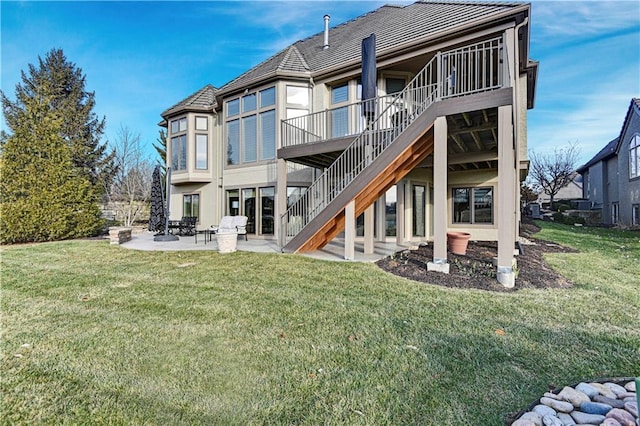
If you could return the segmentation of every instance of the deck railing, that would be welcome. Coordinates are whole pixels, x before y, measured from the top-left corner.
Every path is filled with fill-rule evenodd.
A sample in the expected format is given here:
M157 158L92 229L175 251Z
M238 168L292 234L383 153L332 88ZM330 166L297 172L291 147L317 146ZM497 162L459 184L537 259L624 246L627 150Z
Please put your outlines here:
M402 91L390 99L386 97L375 100L376 116L369 121L357 137L325 171L280 218L280 243L283 247L330 203L411 124L433 103L441 99L492 90L502 87L504 71L501 62L502 46L501 37L483 42L446 52L438 52ZM323 135L310 131L311 127L298 128L300 140L296 143L308 143L322 140ZM323 123L336 109L320 112L311 122ZM287 126L295 127L288 121ZM325 113L325 118L318 117ZM362 103L354 104L362 107Z

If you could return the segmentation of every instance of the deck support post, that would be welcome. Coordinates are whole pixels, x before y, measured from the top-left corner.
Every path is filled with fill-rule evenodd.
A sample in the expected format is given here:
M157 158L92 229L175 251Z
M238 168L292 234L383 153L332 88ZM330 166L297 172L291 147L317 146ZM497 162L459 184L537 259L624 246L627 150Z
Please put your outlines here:
M364 213L364 254L373 254L374 250L374 218L375 202L367 208Z
M434 127L434 164L433 168L434 194L433 219L434 228L433 233L434 242L433 261L427 263L427 270L440 272L449 273L449 265L447 261L447 213L448 209L447 204L447 179L448 175L447 156L447 122L445 116L435 118Z
M498 226L498 250L497 279L505 288L512 288L515 284L515 260L513 255L516 239L517 197L514 182L517 178L517 170L515 159L512 105L498 107L498 190L496 205L500 207L495 210L497 214L496 222Z
M355 226L356 222L355 211L355 200L351 200L345 207L345 217L344 240L344 251L345 249L344 258L347 260L354 260L355 256Z
M277 235L278 237L278 243L281 248L286 244L286 230L282 229L282 222L280 219L287 209L287 169L286 160L282 159L277 159L277 175L276 198L276 216L277 220L275 222Z
M406 239L405 236L405 208L406 204L405 199L405 182L402 180L396 183L396 244L400 246L404 244Z

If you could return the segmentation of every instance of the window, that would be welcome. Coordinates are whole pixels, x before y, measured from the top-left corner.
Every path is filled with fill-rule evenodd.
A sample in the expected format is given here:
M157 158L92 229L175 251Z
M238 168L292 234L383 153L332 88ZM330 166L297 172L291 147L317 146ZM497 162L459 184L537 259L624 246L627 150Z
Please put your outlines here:
M452 196L453 198L453 223L481 224L485 223L489 224L493 223L493 187L480 187L478 188L454 188Z
M274 235L274 217L275 213L274 209L275 203L275 188L272 187L259 188L260 204L260 210L261 226L260 233L264 235Z
M187 194L183 196L183 216L194 217L199 218L199 194Z
M236 165L254 163L258 161L275 159L276 143L276 126L275 103L276 97L275 86L260 91L246 94L240 98L234 99L226 102L227 111L226 116L231 118L226 121L227 147L227 165Z
M331 110L331 137L340 137L348 135L349 133L348 107L344 105L344 107ZM331 97L332 107L338 106L340 104L349 102L348 84L346 83L342 85L333 87L331 90Z
M208 118L203 116L196 116L195 121L196 130L208 130Z
M631 140L629 144L629 160L630 178L640 177L640 134L636 134Z
M640 204L634 204L636 205L632 205L632 225L640 225Z
M230 117L235 116L239 114L239 110L240 100L238 99L233 99L235 100L228 101L227 104L227 117Z
M227 136L228 140L227 151L227 164L232 165L240 163L240 135L239 120L235 120L227 122Z
M422 185L413 185L413 216L412 220L413 230L413 236L418 237L425 237L426 235L425 221L426 199L426 187Z
M242 99L243 109L243 113L253 111L256 109L257 105L257 95L258 94L255 93L244 96Z
M306 187L288 186L287 189L287 207L291 206L292 205L297 202L299 198L303 195L307 188Z
M273 87L260 91L260 107L262 108L275 105L275 87Z
M196 169L201 170L206 170L208 167L207 155L208 147L208 136L205 134L196 134Z
M243 163L255 162L257 159L257 126L256 115L251 115L242 119L243 127L244 144L243 155Z
M286 101L288 105L296 105L305 108L309 107L309 89L306 87L292 86L286 85Z
M234 216L239 215L240 210L239 201L239 192L236 188L236 190L227 190L227 208L226 210L228 215Z
M397 236L397 187L398 186L394 185L385 193L385 236Z
M171 133L173 134L185 131L187 130L187 119L185 118L180 118L182 119L175 120L171 122Z
M254 188L248 188L246 189L242 189L242 214L248 218L246 227L247 233L251 234L255 234L256 230L256 192Z
M260 114L260 123L262 146L260 158L262 160L274 159L276 154L275 125L276 127L275 110L269 110L271 111L264 112Z
M611 204L611 224L617 224L619 221L619 203L616 202Z
M181 136L171 138L171 162L172 170L177 171L187 170L186 160L187 162L187 153L186 134Z
M386 88L386 92L388 95L398 93L402 91L404 89L406 82L404 78L386 78L385 80Z

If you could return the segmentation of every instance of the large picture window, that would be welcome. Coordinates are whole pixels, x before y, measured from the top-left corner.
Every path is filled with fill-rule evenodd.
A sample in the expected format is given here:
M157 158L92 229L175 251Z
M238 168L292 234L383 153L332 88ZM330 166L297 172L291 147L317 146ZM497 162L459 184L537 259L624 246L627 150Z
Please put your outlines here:
M181 136L173 137L171 140L171 164L172 170L177 171L182 171L187 169L186 160L187 162L187 153L186 134Z
M201 170L206 170L208 167L207 155L208 147L208 136L205 134L196 134L196 169Z
M183 216L199 218L199 194L187 194L183 196Z
M629 144L629 162L630 178L640 177L640 134L636 134L631 140Z
M482 224L489 224L493 223L493 187L479 187L477 188L454 188L452 193L453 203L453 223Z
M225 103L226 110L227 158L227 165L249 164L264 160L271 160L275 158L276 142L276 126L275 105L276 93L275 86L255 92L246 94L238 98L230 100Z

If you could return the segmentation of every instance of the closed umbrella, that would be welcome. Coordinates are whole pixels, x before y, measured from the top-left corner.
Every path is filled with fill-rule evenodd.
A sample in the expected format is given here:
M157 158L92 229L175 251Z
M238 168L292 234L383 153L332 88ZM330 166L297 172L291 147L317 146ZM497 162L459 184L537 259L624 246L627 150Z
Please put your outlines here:
M150 215L148 227L149 231L156 232L164 231L165 223L163 189L160 166L156 166L153 173L152 178L150 210Z

